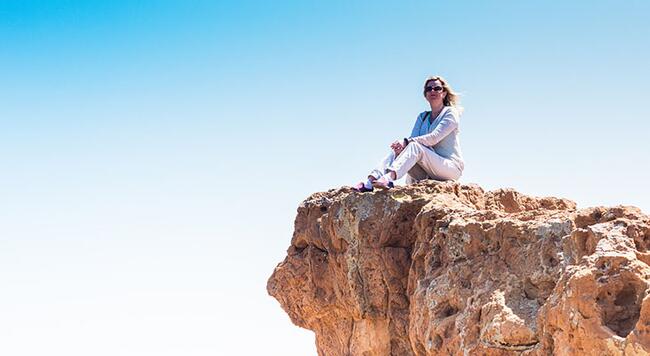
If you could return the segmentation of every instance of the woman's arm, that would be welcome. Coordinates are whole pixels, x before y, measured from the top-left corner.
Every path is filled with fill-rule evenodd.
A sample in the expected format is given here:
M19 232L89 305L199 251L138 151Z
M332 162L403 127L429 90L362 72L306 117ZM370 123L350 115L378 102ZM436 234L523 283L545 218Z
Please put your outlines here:
M430 133L420 136L413 137L412 140L418 142L427 146L433 146L439 142L452 132L458 127L458 123L457 114L453 110L449 110L443 117L439 123Z

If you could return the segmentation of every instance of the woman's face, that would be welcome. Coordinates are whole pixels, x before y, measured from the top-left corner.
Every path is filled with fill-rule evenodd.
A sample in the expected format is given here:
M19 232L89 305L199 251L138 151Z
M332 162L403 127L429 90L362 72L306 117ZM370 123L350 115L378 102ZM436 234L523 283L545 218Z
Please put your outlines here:
M443 87L442 83L438 80L434 80L428 82L425 87L425 97L427 101L431 104L439 104L443 101L447 94Z

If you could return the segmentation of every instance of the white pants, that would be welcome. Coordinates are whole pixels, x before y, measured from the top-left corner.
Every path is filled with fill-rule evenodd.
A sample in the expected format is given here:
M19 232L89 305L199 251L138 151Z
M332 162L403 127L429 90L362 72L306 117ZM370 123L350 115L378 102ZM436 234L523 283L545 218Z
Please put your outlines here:
M456 180L462 175L462 169L454 161L439 155L432 149L417 142L411 142L407 146L396 158L392 151L381 161L377 167L371 171L370 175L378 179L390 170L396 172L396 180L406 175L406 183L410 184L423 179L450 180Z

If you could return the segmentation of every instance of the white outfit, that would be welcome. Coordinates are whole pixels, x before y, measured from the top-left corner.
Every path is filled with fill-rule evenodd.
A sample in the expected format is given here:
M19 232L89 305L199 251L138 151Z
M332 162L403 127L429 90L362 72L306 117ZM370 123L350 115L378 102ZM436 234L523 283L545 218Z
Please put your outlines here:
M459 113L452 107L446 105L435 119L430 118L427 111L419 115L412 131L410 142L397 158L392 151L388 154L370 174L378 179L390 170L395 171L398 179L406 175L406 183L409 184L420 180L429 178L439 180L456 180L461 176L464 166L459 139Z

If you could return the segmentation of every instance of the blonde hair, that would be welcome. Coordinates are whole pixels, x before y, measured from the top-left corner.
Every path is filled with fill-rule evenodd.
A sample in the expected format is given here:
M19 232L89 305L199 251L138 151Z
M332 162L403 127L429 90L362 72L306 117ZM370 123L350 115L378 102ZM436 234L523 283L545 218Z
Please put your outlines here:
M446 106L450 106L455 108L459 113L463 111L463 107L460 104L460 97L459 99L460 94L454 91L444 78L440 76L430 76L425 80L423 88L423 94L426 98L426 87L429 82L434 81L440 81L446 94L445 98L443 100L443 104Z

